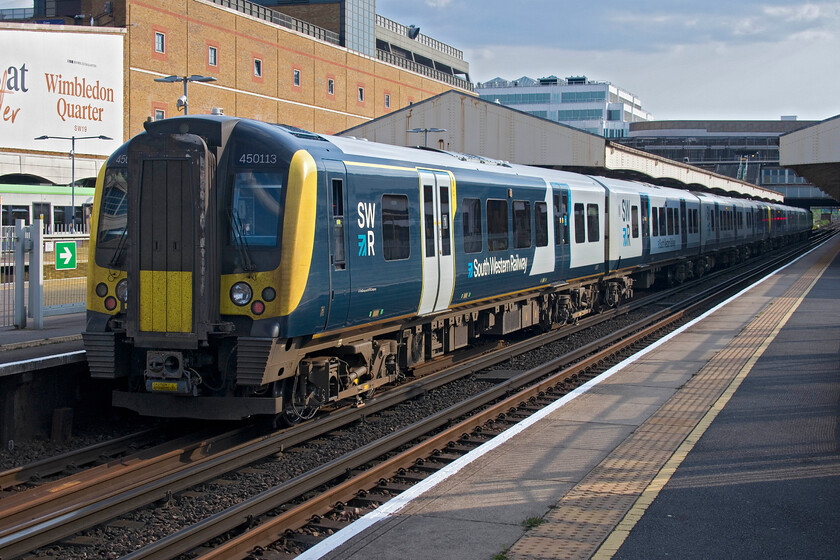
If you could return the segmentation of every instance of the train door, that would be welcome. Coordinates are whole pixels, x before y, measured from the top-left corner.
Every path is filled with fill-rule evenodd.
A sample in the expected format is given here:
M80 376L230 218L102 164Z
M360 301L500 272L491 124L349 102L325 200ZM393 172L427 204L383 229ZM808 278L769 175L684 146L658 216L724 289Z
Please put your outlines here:
M423 233L422 253L423 269L423 281L421 298L418 314L422 315L446 309L450 304L454 286L453 230L451 226L452 188L450 175L442 172L420 171L421 198L423 203L421 215L421 229Z
M129 276L133 282L127 309L127 332L139 347L163 344L170 348L195 348L199 340L205 340L218 319L219 309L217 252L202 249L216 245L214 220L204 220L197 217L214 215L213 195L215 158L200 137L186 134L163 142L151 135L134 140L129 147L129 174L131 181L129 208L129 239L136 240L129 251Z
M648 194L640 194L641 214L642 255L645 262L650 254L650 202Z
M719 246L721 239L720 233L722 228L722 225L720 220L719 203L715 202L712 208L712 227L713 231L712 236L714 240L716 247Z
M687 237L688 233L687 222L687 207L685 199L681 199L680 202L679 212L680 214L679 218L681 238L681 248L684 252L687 248Z
M561 185L556 183L552 183L554 222L555 248L555 272L558 273L560 278L567 278L570 262L569 215L569 188L565 185Z
M346 169L343 162L329 160L325 160L326 176L326 189L328 200L328 222L330 226L329 242L330 246L330 292L329 309L326 324L326 330L341 328L346 324L351 294L351 272L347 264L347 229L345 225L346 207Z

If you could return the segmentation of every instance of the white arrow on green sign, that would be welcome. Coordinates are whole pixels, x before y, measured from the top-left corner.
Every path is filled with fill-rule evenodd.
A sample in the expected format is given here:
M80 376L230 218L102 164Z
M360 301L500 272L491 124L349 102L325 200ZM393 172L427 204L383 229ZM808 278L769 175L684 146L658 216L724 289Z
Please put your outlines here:
M76 269L76 244L74 240L69 242L55 242L55 266L56 270L65 270Z

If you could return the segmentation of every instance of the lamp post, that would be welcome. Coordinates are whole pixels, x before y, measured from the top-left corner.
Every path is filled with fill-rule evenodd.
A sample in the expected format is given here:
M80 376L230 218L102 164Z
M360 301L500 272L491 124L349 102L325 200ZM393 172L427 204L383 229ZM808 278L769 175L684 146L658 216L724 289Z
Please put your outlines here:
M406 131L409 133L424 133L424 147L428 147L428 132L446 132L446 129L434 128L413 128Z
M39 140L55 139L64 140L71 140L71 149L70 153L71 161L71 219L71 231L75 231L75 145L75 141L78 140L91 139L112 140L112 138L104 135L79 137L75 136L67 137L51 136L44 135L34 139Z
M188 114L187 87L188 82L213 82L218 80L214 77L197 75L183 76L170 75L162 78L155 78L153 81L167 83L171 83L180 81L183 82L183 96L179 98L176 104L177 108L183 107L185 116Z

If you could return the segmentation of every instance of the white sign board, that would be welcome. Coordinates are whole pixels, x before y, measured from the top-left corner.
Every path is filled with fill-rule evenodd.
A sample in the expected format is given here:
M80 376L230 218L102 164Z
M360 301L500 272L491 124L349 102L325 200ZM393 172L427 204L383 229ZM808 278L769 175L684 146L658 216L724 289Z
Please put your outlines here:
M77 153L104 155L112 153L123 141L123 35L115 33L86 33L0 28L0 148L22 149L42 151L70 152L70 138L103 135L113 138L110 142L99 139L76 141ZM42 135L67 137L67 140L53 139L35 141L34 138Z

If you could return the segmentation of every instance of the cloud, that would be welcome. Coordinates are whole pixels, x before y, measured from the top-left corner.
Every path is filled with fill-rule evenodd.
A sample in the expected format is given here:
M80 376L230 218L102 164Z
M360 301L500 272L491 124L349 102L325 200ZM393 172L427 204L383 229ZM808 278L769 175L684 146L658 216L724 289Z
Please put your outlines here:
M436 9L442 9L447 7L451 4L452 0L425 0L425 4L431 8Z

